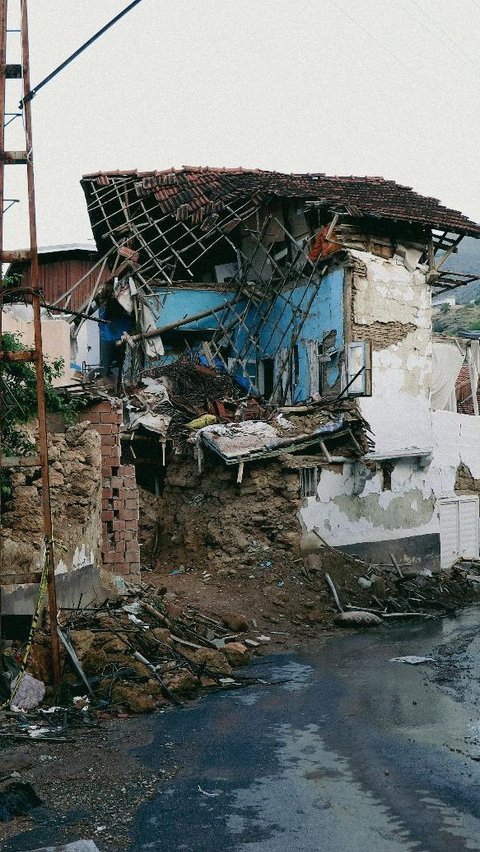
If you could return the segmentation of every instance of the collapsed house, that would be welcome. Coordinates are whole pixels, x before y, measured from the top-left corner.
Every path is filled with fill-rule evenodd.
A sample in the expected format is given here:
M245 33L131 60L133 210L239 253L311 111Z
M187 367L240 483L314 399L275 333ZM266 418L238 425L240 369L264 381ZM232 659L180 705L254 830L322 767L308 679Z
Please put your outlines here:
M444 339L431 335L431 296L471 281L473 276L449 272L446 263L464 235L479 237L480 227L457 212L382 178L329 177L322 175L291 175L236 169L186 168L153 173L115 172L85 176L82 182L97 248L94 269L51 299L50 315L70 326L71 340L100 339L90 363L75 364L65 376L66 393L78 395L87 407L82 416L100 436L101 477L84 496L89 523L74 518L60 571L96 561L114 573L138 579L141 562L172 568L179 564L232 569L240 558L247 563L296 565L301 554L329 545L378 563L391 561L449 567L459 556L478 557L480 434L477 397L479 363L478 341ZM7 529L9 541L21 542L25 537L12 514ZM16 475L18 489L35 485L35 471ZM458 389L457 376L468 373L470 393Z
M329 544L380 562L390 557L448 567L459 555L478 556L478 488L480 476L480 420L449 405L457 376L451 363L477 362L472 347L432 339L431 296L472 280L472 276L447 271L446 262L464 235L480 237L480 227L460 214L393 182L377 178L288 175L254 170L187 168L162 172L110 172L85 176L82 181L98 252L123 269L101 293L102 316L109 321L110 365L118 370L125 398L125 433L142 476L151 475L150 487L158 496L169 482L169 468L183 451L180 437L190 420L196 461L191 474L200 477L205 456L233 470L238 494L246 473L287 457L289 470L296 469L303 547L321 546L314 530ZM190 373L220 383L196 399ZM142 440L154 434L148 448L137 452ZM468 494L463 492L468 471Z

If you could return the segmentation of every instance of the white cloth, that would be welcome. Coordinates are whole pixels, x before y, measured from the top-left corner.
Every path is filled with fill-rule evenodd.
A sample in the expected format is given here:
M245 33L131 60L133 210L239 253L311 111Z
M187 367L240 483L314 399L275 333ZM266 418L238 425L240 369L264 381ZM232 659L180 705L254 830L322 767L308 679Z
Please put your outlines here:
M466 351L466 346L455 339L449 340L438 339L433 341L432 378L431 399L431 407L435 410L444 410L456 412L457 408L455 388L455 383L465 359Z

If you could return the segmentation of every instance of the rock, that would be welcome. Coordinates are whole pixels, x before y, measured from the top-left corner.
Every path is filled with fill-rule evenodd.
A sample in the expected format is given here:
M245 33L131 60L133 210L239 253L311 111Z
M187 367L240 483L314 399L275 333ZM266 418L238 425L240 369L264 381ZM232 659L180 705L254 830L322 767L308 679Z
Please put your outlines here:
M205 688L212 687L217 685L217 681L215 679L203 676L200 679L201 686Z
M182 609L177 605L168 601L165 605L165 613L169 619L177 619L181 617L182 613Z
M223 652L229 664L233 667L240 667L248 664L251 658L251 654L247 647L243 644L238 642L233 642L229 643L226 643Z
M234 633L249 631L249 622L247 618L244 614L232 612L229 612L222 615L222 620L225 626Z
M155 628L151 631L151 635L157 640L161 642L170 646L173 645L173 642L170 631L166 628Z
M81 663L84 670L87 676L101 673L107 664L113 660L108 656L102 648L96 648L92 647L86 651L82 658Z
M92 631L87 629L85 630L74 630L70 631L70 641L81 663L86 654L91 648L97 635Z
M227 676L231 674L232 670L223 652L214 649L206 648L201 648L194 651L192 655L192 659L197 665L202 667L207 673L222 676Z
M136 684L129 684L121 682L115 684L112 690L112 702L124 705L133 712L138 714L152 711L155 707L155 702L148 685Z
M371 588L372 586L372 582L371 580L363 576L358 578L357 582L360 587L361 588L366 590Z
M359 610L337 614L334 620L337 624L347 627L368 627L377 626L383 623L381 618L375 614Z
M199 679L194 676L188 669L179 669L165 678L165 683L172 692L178 695L187 697L195 694L199 687L200 683Z

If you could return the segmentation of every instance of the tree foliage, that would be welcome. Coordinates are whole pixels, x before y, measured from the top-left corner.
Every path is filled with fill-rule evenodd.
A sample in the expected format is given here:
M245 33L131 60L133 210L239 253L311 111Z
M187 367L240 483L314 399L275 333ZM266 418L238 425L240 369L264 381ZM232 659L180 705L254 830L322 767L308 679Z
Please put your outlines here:
M37 416L37 388L35 367L31 362L0 362L1 421L2 439L2 456L21 456L30 453L34 448L33 442L22 427ZM48 411L61 413L67 422L72 422L77 405L60 394L53 384L54 379L62 375L64 364L63 359L44 363L45 402ZM3 333L0 350L14 352L25 351L26 347L21 342L19 334ZM1 481L3 495L9 494L8 479L3 477Z

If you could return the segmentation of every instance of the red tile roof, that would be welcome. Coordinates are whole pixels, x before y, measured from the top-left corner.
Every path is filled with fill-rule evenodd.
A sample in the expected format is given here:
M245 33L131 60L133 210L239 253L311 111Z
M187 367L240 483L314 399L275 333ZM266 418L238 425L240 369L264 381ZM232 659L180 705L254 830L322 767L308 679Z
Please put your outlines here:
M163 214L172 213L179 219L199 221L223 209L225 205L244 198L254 198L261 201L273 197L295 197L323 203L325 208L355 216L365 216L416 223L427 227L480 237L480 225L473 222L459 212L445 207L436 199L419 195L410 188L379 177L329 176L322 174L284 174L275 172L237 168L218 168L186 166L180 169L148 172L128 171L103 172L84 176L82 183L88 199L90 199L89 186L105 187L116 182L134 182L137 196L154 196Z

